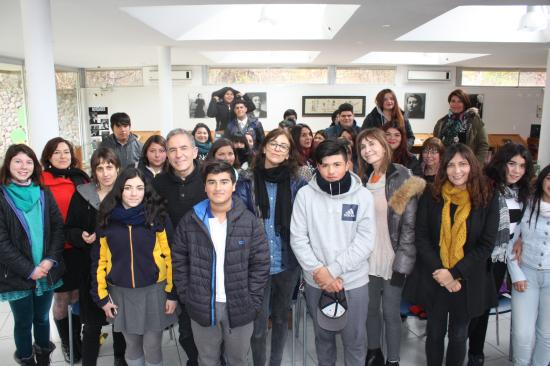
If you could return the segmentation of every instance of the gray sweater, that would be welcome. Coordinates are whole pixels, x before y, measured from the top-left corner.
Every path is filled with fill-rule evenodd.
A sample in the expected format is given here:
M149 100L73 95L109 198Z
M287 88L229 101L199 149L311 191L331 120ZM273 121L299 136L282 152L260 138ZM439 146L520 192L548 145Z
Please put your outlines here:
M118 142L113 134L111 134L106 138L102 142L100 146L110 148L114 150L120 160L121 164L121 170L129 166L135 166L136 162L140 160L143 145L139 141L135 135L131 133L128 138L128 141L123 145Z
M374 247L375 231L374 206L372 195L366 188L362 186L360 178L351 172L352 182L349 192L338 195L332 196L320 189L315 177L297 193L293 208L291 226L291 246L297 259L303 270L306 282L313 287L320 287L314 282L312 273L315 269L326 266L333 277L342 277L344 289L349 290L363 286L368 283L368 276L369 270L368 259Z

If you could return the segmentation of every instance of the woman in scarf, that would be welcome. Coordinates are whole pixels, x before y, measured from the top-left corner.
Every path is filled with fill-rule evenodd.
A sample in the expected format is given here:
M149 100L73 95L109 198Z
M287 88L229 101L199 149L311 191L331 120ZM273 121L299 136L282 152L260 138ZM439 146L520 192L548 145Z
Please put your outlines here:
M530 152L521 144L508 143L499 149L485 168L485 173L498 196L499 208L499 225L494 249L488 264L492 271L496 291L494 295L498 301L498 294L506 273L506 266L507 248L512 246L519 237L519 225L530 194L530 182L535 173ZM469 329L469 339L468 366L482 366L484 362L484 346L489 316L489 308L485 313L479 317L472 319Z
M496 240L499 217L497 196L491 194L490 187L486 182L478 161L470 148L462 144L455 144L446 149L433 189L426 189L419 202L416 221L416 231L417 261L415 271L418 271L417 299L419 304L425 308L428 314L426 346L427 366L441 366L443 362L445 334L449 338L445 366L462 366L466 355L466 342L470 320L482 314L489 308L496 304L494 279L487 265Z
M470 147L481 164L485 164L485 158L489 149L487 133L484 127L484 123L480 118L478 110L472 107L468 96L462 89L456 89L448 95L449 111L446 116L437 121L433 131L433 136L438 137L443 143L447 147L457 143L462 143Z
M291 129L291 134L294 144L297 148L298 156L298 161L301 166L307 166L312 173L315 169L315 165L313 161L312 155L313 151L313 135L312 131L309 126L305 124L300 123Z
M270 365L277 366L281 364L283 352L288 332L288 307L300 273L299 266L290 246L290 224L293 202L298 190L307 183L300 175L293 139L283 129L277 129L270 132L260 146L252 170L243 171L237 184L236 193L243 200L250 211L263 221L266 236L270 247L271 259L270 279L266 287L261 311L255 321L253 334L251 342L254 365L262 366L266 365L266 341L268 330L268 320L271 312L272 327Z
M201 160L205 160L212 145L213 141L209 127L203 123L197 123L193 129L192 134L195 140L195 145L198 149L197 159Z
M45 187L49 188L53 195L65 223L70 202L77 186L89 182L89 176L79 168L80 163L75 154L73 146L70 142L60 137L56 137L46 143L41 156L41 163L44 168L42 175L42 181ZM78 302L79 295L78 291L82 278L81 268L86 259L84 253L74 249L72 244L66 240L64 247L63 258L66 270L63 276L63 285L55 290L53 309L53 314L62 344L62 352L66 362L70 362L69 343L69 332L73 332L74 346L74 362L78 362L81 357L81 325L80 318L77 314L68 314L68 305ZM68 315L72 316L72 330L69 329Z
M16 349L14 357L18 364L32 366L36 364L46 366L50 364L50 354L56 347L50 340L49 312L53 296L53 290L62 284L61 278L64 269L62 264L63 242L63 220L51 192L41 186L41 167L35 154L27 145L19 144L10 146L6 152L4 163L0 171L0 267L2 275L0 279L0 301L8 301L13 315L14 325L14 338ZM34 345L31 331L34 331Z
M513 254L509 252L508 268L513 285L512 294L512 344L514 353L513 366L546 366L550 357L550 324L549 320L550 294L550 247L548 243L548 239L550 224L550 164L541 171L536 181L533 195L529 200L521 222L519 226L523 242L523 250L520 262Z
M139 170L129 166L118 176L112 188L100 205L98 217L98 242L92 248L91 258L92 288L91 293L95 302L104 312L107 319L113 322L114 331L123 333L126 343L125 359L129 366L162 366L162 335L164 330L177 321L176 313L177 297L172 281L172 268L171 253L168 241L170 223L161 198L155 192Z

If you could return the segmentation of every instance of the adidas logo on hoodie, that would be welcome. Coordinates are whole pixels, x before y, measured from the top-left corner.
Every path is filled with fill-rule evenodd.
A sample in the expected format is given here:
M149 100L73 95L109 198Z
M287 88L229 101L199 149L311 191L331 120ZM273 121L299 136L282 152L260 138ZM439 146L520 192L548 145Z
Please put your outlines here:
M342 218L341 216L342 221L356 221L356 218L358 209L358 205L356 204L343 204L342 207Z

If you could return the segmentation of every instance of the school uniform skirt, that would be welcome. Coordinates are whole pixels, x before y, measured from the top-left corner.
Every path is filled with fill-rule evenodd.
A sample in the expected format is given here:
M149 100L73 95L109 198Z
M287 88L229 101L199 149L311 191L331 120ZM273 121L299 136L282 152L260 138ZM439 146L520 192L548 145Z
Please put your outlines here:
M109 291L114 303L118 306L116 315L114 321L114 331L142 335L147 331L162 331L176 322L177 318L176 311L172 314L165 314L165 306L167 298L167 294L164 290L167 282L161 282L150 286L141 288L127 288L109 285Z

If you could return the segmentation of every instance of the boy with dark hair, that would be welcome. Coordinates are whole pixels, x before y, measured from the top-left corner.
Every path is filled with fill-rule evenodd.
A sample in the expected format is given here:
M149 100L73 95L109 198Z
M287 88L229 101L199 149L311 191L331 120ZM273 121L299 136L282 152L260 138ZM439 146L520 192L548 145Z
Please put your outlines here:
M110 119L110 125L113 133L104 139L99 147L105 147L113 149L117 155L121 163L121 168L123 169L128 166L134 166L139 161L143 145L131 131L131 121L129 115L123 112L113 113Z
M224 132L224 137L229 138L234 135L237 134L245 135L247 133L251 134L257 147L263 142L265 135L262 124L258 119L251 114L247 114L248 109L245 101L241 99L236 101L233 107L235 118L229 122Z
M338 119L336 124L327 128L325 131L329 138L334 138L338 137L343 127L351 128L355 130L356 134L358 134L360 129L356 122L354 118L354 109L352 104L348 103L344 103L339 106L338 111Z
M207 198L194 206L182 219L178 227L172 248L174 281L180 301L184 303L191 319L191 324L199 355L199 365L204 366L219 366L223 342L228 365L246 366L254 320L262 305L264 289L268 281L270 266L269 247L259 220L247 209L241 200L232 198L236 182L235 170L227 162L213 161L204 165L203 174Z
M366 324L368 305L368 259L373 249L375 234L374 208L372 195L362 184L360 178L348 169L346 148L339 142L327 139L319 144L315 152L318 172L310 182L297 193L292 213L291 230L291 247L303 271L305 282L306 302L314 323L315 340L318 364L322 366L333 366L336 362L336 349L335 336L340 333L343 342L345 363L348 366L361 366L365 365L366 349Z

